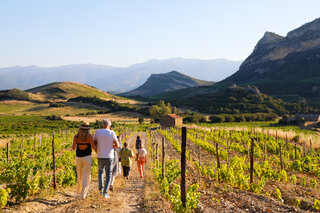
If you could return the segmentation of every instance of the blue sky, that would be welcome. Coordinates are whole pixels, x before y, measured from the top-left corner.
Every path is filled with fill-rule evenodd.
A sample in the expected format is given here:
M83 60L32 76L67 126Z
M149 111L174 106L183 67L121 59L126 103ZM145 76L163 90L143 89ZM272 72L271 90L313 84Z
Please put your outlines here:
M206 59L225 58L233 60L244 60L252 51L256 43L263 35L265 31L271 31L286 36L287 32L319 17L320 0L229 0L225 1L203 0L88 0L0 0L0 67L20 65L58 66L67 64L90 63L119 66L125 66L153 59L164 59L174 57Z

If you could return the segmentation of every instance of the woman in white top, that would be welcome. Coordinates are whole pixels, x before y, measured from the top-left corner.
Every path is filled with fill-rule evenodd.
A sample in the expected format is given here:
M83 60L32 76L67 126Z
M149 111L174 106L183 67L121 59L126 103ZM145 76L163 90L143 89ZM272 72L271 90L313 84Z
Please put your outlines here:
M143 177L145 173L144 166L147 162L147 152L145 148L143 148L142 143L139 145L138 154L137 153L138 157L137 163L138 167L138 169L140 174L140 178L142 178Z

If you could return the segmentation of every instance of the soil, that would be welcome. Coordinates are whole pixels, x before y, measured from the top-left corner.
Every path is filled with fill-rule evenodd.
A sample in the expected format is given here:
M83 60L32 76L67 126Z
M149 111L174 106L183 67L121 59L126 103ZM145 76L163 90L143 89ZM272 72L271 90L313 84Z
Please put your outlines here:
M307 212L312 209L310 207L310 203L304 203L307 205L304 210L286 204L288 203L292 203L292 199L297 197L297 190L301 189L303 195L308 189L310 194L319 194L313 190L298 186L294 186L290 182L285 183L275 182L268 183L265 189L271 192L275 188L280 188L283 196L284 202L279 201L270 196L256 194L246 190L242 190L236 187L233 187L226 183L218 183L214 179L202 176L199 180L199 171L195 168L194 164L187 160L187 186L188 186L194 183L200 183L199 192L201 193L199 205L199 209L203 212ZM166 139L165 142L166 157L169 159L174 159L179 160L180 156ZM200 148L201 154L201 163L207 164L208 163L214 163L216 158ZM191 152L192 159L198 159L199 147L188 140L187 143L188 148ZM157 144L161 144L161 135L157 134L155 138ZM181 136L175 135L176 140Z
M63 212L84 212L88 213L93 212L117 212L121 213L138 212L172 212L170 209L170 204L164 199L160 195L156 181L153 176L151 171L152 163L150 160L146 166L146 174L144 178L140 178L136 165L133 159L129 180L125 180L120 174L116 179L114 185L114 192L109 193L111 199L106 199L99 194L97 177L92 177L89 193L85 199L78 198L76 194L76 187L60 188L48 195L41 198L36 198L30 199L26 202L20 205L16 205L9 208L2 209L0 212ZM134 144L137 133L130 137L127 142L135 154ZM141 133L142 138L145 139L145 134Z

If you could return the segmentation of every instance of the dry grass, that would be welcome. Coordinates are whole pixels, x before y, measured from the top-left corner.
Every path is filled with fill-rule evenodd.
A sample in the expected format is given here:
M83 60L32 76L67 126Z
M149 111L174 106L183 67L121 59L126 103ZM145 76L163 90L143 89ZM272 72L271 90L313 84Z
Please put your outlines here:
M97 120L101 120L105 118L109 118L113 121L120 122L138 122L138 118L143 117L145 117L144 116L138 113L130 112L121 111L117 112L104 114L101 114L89 116L64 116L63 119L73 121L79 121L94 122Z

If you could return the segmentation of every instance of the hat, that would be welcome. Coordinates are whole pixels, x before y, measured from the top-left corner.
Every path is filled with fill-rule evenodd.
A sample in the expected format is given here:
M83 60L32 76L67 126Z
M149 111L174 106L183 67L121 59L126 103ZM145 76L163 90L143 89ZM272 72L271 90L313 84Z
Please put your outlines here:
M80 126L81 129L90 129L89 123L87 122L83 122Z

